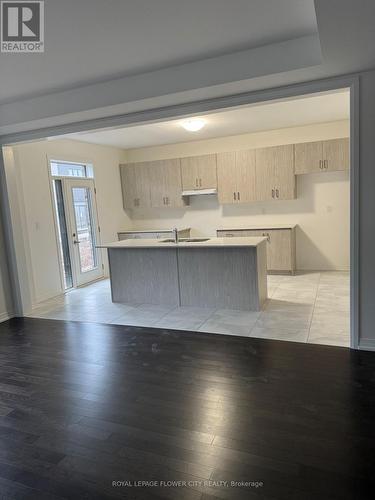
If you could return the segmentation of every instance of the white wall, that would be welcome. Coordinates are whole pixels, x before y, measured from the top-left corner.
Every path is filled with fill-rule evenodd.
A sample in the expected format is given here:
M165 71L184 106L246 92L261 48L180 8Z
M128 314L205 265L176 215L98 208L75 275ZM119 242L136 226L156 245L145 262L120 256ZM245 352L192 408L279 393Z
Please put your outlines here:
M123 152L119 149L103 146L98 146L74 141L60 140L20 144L13 147L16 170L22 190L23 205L22 210L27 234L25 238L28 242L29 261L32 272L32 300L34 304L62 293L52 203L48 173L48 157L73 161L91 162L94 167L95 184L97 189L97 200L99 223L101 227L101 240L104 242L117 240L117 231L131 227L131 221L123 210L119 168L119 164L122 160ZM108 271L106 252L103 251L106 275Z
M349 172L344 172L321 173L297 176L297 199L288 201L266 202L238 205L219 205L216 197L192 197L190 207L182 209L156 209L133 211L131 215L134 227L139 229L150 228L191 227L195 235L214 236L217 228L245 227L251 225L290 223L298 223L297 238L297 267L301 270L349 270ZM243 135L155 147L127 150L126 157L128 162L179 157L223 151L344 137L349 135L349 122L341 121Z

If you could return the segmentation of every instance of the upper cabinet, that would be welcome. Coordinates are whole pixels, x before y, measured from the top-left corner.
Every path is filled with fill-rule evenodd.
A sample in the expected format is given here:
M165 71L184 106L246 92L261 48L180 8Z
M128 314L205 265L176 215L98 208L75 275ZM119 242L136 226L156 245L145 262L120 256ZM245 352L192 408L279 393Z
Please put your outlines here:
M350 165L350 143L349 138L345 138L341 139L338 139L326 141L323 141L323 156L324 168L329 171L342 170L348 170Z
M305 143L295 144L295 174L300 174L327 171L344 170L349 169L350 160L349 157L349 138L345 138L341 139L338 139Z
M282 146L270 147L266 148L256 149L256 173L255 177L256 183L256 192L257 200L263 201L270 200L283 200L294 199L296 195L295 192L294 155L294 145L284 145Z
M217 153L217 165L218 187L218 197L221 204L235 203L236 201L237 184L236 163L236 156L235 152Z
M157 207L179 208L187 205L181 192L208 189L217 189L219 202L225 204L249 203L257 201L290 200L296 197L296 186L295 175L313 172L322 172L348 169L350 160L349 149L349 138L277 146L197 156L120 165L124 205L125 209Z
M120 170L123 198L124 209L141 208L146 208L151 206L151 198L149 178L149 170L148 163L139 163L135 164L130 164L120 165Z
M211 154L207 155L203 155L193 157L181 158L181 173L183 190L213 189L217 189L217 163L216 154Z
M156 208L161 207L180 207L184 206L182 195L181 173L180 166L180 159L169 159L167 160L163 160L151 162L149 164L149 182L151 194L151 206Z
M240 151L224 153L217 153L218 194L220 203L224 204L231 203L251 202L256 200L255 183L255 150Z

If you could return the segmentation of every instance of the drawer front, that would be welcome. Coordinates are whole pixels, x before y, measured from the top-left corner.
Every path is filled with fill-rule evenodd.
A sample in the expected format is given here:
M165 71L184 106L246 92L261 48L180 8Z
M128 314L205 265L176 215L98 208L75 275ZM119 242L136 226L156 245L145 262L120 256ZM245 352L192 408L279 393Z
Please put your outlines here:
M246 237L257 236L260 234L254 234L257 232L246 230L237 230L229 231L221 230L217 230L217 237Z
M132 239L150 239L157 238L158 233L154 233L144 232L145 233L139 232L136 232L132 233L118 233L118 238L119 240Z

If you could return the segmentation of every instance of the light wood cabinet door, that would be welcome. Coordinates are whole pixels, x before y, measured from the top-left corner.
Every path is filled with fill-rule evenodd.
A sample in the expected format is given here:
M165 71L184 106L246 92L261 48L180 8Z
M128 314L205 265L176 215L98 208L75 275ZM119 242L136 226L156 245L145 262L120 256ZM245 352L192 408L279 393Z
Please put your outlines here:
M151 207L155 208L166 207L165 181L164 176L165 172L161 161L149 162L149 177L151 196Z
M182 195L181 170L180 165L180 159L172 159L163 161L164 182L166 202L166 206L171 207L180 207L184 206Z
M148 164L138 163L136 164L132 164L120 165L120 169L122 189L124 208L127 209L147 207L151 207L150 189L148 169Z
M294 152L294 145L286 145L256 149L256 199L265 201L268 200L283 200L295 198Z
M192 157L181 158L181 167L182 185L184 190L205 189L217 189L217 173L216 154L210 154L208 155L204 155Z
M350 160L350 156L349 152L350 148L349 142L349 138L344 138L342 139L334 139L336 140L323 141L323 152L324 168L329 171L345 170L349 169Z
M199 174L197 157L188 157L186 158L181 158L181 172L182 184L183 190L194 190L199 188Z
M236 201L237 186L236 163L236 156L235 152L217 153L217 165L218 187L218 199L221 204L235 203Z
M121 187L122 187L123 205L125 210L134 208L136 201L136 194L134 170L134 166L130 164L120 165Z
M145 162L146 163L134 164L134 174L136 190L138 202L137 207L143 208L147 208L151 206L150 180L149 169L149 165Z
M163 160L152 162L151 161L150 168L151 206L156 208L167 207L179 207L183 206L180 164L180 159L172 159L170 160Z
M274 229L265 231L265 232L269 234L269 243L267 247L267 268L271 271L279 271L294 270L293 261L292 240L292 231L288 229Z
M244 150L242 151L237 151L235 165L236 170L237 200L239 202L252 202L256 200L256 190L255 186L256 180L256 157L255 150Z
M284 200L295 199L295 184L294 161L294 145L282 145L274 148L274 155L275 169L274 173L275 195L276 199Z
M217 161L216 154L210 154L197 157L198 169L198 178L199 188L204 189L217 189Z
M275 199L275 148L272 147L268 148L262 148L256 149L256 196L257 200L264 201Z
M322 171L323 165L322 166L323 154L323 141L317 141L315 142L309 142L305 143L295 144L294 148L295 156L295 174L302 174L307 173L318 172Z

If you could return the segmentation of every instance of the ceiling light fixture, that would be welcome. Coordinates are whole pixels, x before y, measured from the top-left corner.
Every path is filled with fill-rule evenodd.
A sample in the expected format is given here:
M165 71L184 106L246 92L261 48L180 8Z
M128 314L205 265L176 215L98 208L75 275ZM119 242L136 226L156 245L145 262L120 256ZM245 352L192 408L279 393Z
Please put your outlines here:
M192 132L196 132L200 130L204 127L206 123L204 119L198 118L191 118L193 119L189 119L182 121L181 126L186 130Z

